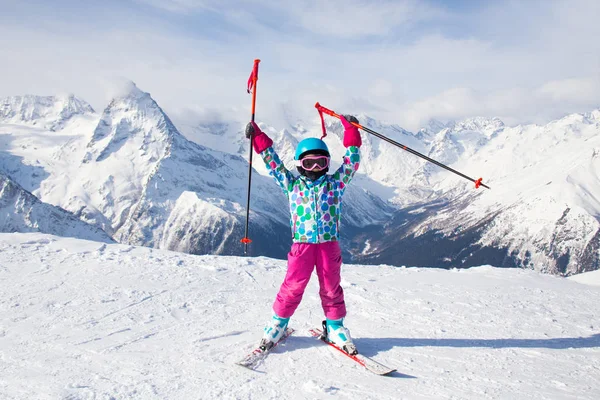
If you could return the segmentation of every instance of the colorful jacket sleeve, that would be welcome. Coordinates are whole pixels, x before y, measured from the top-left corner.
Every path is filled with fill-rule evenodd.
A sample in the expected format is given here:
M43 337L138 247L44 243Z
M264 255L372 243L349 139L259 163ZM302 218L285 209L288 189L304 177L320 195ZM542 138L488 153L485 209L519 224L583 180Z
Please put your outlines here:
M346 151L345 156L344 154L342 165L338 169L333 175L335 181L339 182L340 189L344 190L346 185L351 181L359 167L360 161L359 147L355 146L349 146Z
M286 195L292 191L295 178L291 172L287 169L271 145L271 147L269 147L260 154L264 161L267 169L269 173L281 187Z

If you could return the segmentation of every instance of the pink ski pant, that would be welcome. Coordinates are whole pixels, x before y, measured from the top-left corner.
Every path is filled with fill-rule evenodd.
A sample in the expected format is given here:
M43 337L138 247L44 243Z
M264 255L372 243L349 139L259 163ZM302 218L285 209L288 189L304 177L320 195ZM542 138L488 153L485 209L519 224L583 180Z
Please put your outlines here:
M285 318L291 317L300 303L304 292L315 266L320 286L320 294L322 305L326 318L331 319L339 319L346 316L346 311L343 290L340 284L341 280L340 272L342 263L341 250L338 242L327 242L318 244L294 243L288 255L288 268L285 278L277 295L273 307L274 312L280 317Z

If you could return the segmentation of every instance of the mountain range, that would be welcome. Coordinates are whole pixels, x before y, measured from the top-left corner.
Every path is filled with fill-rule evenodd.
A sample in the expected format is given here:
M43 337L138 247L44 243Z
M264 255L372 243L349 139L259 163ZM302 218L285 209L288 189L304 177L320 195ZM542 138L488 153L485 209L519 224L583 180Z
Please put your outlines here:
M498 118L474 118L457 122L432 121L417 133L358 114L361 124L474 178L481 178L492 189L475 188L467 181L366 133L362 133L361 168L345 195L342 228L345 258L349 262L446 267L463 267L485 264L498 266L531 268L555 274L568 275L599 268L600 227L599 174L600 109L584 114L573 114L547 124L507 127ZM133 85L112 100L100 114L76 96L17 96L0 99L0 172L12 187L36 197L41 205L57 207L86 224L90 232L98 232L98 228L118 242L198 254L243 254L239 240L244 236L249 144L243 133L243 121L214 122L173 122L150 95ZM250 254L284 258L291 242L285 196L269 176L259 157L254 158L250 217ZM293 152L299 140L320 133L318 118L275 128L260 120L259 126L272 137L283 161L293 170ZM327 142L332 154L332 168L336 168L343 153L341 123L327 118ZM23 225L4 217L3 231L19 230ZM23 220L23 210L11 207L10 219ZM0 193L0 204L12 204L6 190Z

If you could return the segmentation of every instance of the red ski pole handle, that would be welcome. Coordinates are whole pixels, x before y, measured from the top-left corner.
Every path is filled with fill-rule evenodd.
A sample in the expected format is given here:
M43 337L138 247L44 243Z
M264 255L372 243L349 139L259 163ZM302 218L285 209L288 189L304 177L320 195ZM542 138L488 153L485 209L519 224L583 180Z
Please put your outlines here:
M252 86L254 90L252 92L252 100L251 111L252 121L254 121L255 112L256 104L256 96L258 76L258 71L259 67L260 59L255 59L252 73L250 79L248 79L252 81Z
M340 115L329 109L323 106L318 102L315 105L315 108L320 112L329 115L336 118L340 118ZM354 126L360 129L364 130L363 126L358 123L356 123L348 121L349 122Z
M319 111L334 117L339 118L339 115L337 114L333 111L319 104L321 103L317 102L315 105L315 109L316 107Z

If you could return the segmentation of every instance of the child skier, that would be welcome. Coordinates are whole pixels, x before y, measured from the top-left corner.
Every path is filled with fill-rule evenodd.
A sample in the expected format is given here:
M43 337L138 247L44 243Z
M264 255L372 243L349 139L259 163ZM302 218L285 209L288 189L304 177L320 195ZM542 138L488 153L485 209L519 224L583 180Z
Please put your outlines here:
M353 116L339 116L344 128L343 145L347 148L341 167L332 175L327 175L330 159L330 154L327 146L323 140L314 138L303 139L298 145L295 153L296 167L301 176L295 177L282 163L272 146L273 142L253 121L248 124L246 130L247 137L254 135L253 148L263 159L270 173L289 198L293 244L288 255L288 269L273 306L274 315L265 328L261 345L268 349L281 338L285 332L290 318L298 307L315 265L320 287L319 293L326 319L324 323L324 331L330 341L351 354L357 354L349 332L343 323L346 311L340 273L342 261L339 239L339 226L342 197L346 187L359 167L359 148L362 143L358 129L347 121L358 122Z

